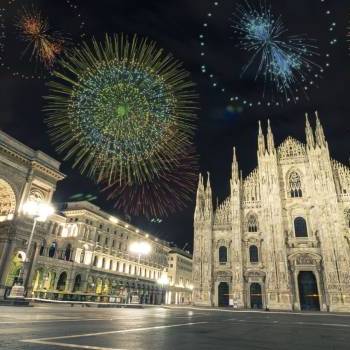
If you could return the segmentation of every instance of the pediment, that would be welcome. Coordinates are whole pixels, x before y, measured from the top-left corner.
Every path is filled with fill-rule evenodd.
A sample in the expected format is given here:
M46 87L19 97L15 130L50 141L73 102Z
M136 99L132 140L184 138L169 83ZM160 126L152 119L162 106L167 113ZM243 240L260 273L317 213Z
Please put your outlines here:
M279 147L278 149L278 153L279 159L298 158L302 158L306 157L306 148L304 144L297 140L292 137L288 137Z

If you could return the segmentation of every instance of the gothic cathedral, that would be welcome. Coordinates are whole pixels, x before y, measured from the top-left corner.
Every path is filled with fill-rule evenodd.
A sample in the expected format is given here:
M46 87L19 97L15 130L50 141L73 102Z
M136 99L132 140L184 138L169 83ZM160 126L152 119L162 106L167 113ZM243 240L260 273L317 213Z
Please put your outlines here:
M350 169L331 158L322 126L317 115L315 133L306 118L306 145L289 136L277 149L274 142L274 138L269 122L266 139L259 122L258 149L258 167L245 179L241 178L235 150L233 156L232 173L230 182L231 194L219 207L214 208L209 175L206 183L200 175L194 219L193 303L197 305L216 306L231 306L238 308L281 310L293 310L350 311Z

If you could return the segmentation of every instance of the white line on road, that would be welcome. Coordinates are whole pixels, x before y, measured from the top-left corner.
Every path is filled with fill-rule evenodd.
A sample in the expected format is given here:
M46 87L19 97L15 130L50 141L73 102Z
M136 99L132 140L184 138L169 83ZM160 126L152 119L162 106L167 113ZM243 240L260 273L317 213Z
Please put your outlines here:
M67 343L63 343L44 341L36 341L35 343L39 345L47 345L63 347L77 349L82 349L101 350L127 350L125 349L110 348L93 346L83 345L71 344Z
M127 333L143 331L162 329L180 327L195 325L202 324L206 324L209 322L193 322L191 323L177 324L173 325L157 326L151 327L137 328L121 330L114 331L110 331L94 333L78 334L74 335L64 336L45 338L34 339L20 340L23 342L27 342L34 343L38 342L62 339L69 339L87 337L98 336L103 335L114 334L123 333Z

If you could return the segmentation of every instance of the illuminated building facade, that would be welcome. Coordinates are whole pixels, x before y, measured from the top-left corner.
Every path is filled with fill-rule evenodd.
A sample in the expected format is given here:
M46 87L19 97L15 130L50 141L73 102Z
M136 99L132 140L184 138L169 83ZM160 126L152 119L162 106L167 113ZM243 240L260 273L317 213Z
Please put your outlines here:
M24 283L28 296L43 299L130 303L128 302L158 304L165 302L165 286L160 281L167 279L168 254L171 250L170 245L154 236L141 230L126 222L103 211L98 207L88 202L74 202L56 205L56 213L45 222L38 222L30 252L30 271ZM41 152L33 150L0 131L0 299L8 295L22 268L33 220L24 215L22 209L24 203L29 200L51 202L58 181L64 179L64 175L59 171L60 163ZM151 249L148 255L139 255L129 251L131 242L147 242Z
M201 305L231 306L238 308L262 308L288 310L350 311L350 169L331 158L322 126L317 115L315 131L311 128L308 118L306 122L306 145L289 136L279 147L275 146L274 137L269 123L266 138L259 124L258 147L258 167L244 180L240 174L235 150L230 184L231 190L230 196L217 208L213 208L213 197L209 177L205 186L202 176L199 183L194 221L194 245L193 268L194 304Z
M183 250L173 248L168 255L168 271L167 275L168 279L168 284L166 300L166 304L192 304L192 294L193 290L192 277L192 256L187 252L181 251Z

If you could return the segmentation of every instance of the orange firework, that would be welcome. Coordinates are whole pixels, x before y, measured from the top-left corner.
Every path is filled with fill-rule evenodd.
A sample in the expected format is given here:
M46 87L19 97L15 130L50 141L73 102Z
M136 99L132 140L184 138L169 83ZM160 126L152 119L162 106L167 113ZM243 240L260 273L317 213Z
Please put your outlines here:
M46 68L51 69L58 55L62 52L64 41L58 33L51 33L47 19L42 16L40 12L34 8L31 9L23 9L18 18L16 25L22 39L28 44L25 50L26 51L31 48L32 52L30 56L34 57L43 64Z

